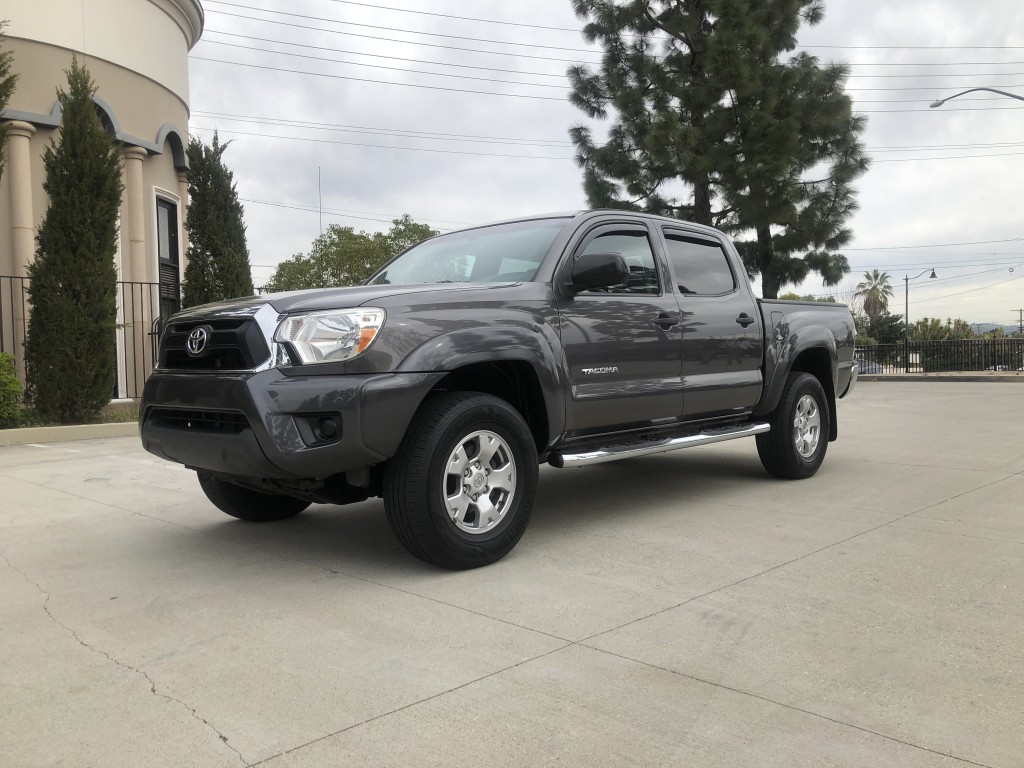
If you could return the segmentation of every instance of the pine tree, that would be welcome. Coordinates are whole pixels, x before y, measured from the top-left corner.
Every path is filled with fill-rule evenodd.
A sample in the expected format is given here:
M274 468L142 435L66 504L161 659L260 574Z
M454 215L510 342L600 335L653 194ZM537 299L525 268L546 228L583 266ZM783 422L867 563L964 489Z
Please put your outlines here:
M117 223L122 191L121 157L112 137L104 130L92 99L96 89L87 69L75 60L67 71L68 91L57 90L62 112L61 132L44 151L45 189L50 203L37 238L37 256L27 271L32 308L26 344L27 392L33 407L46 419L66 423L81 422L94 417L113 395L115 382L116 269Z
M634 0L621 4L612 0L573 0L576 13L587 20L584 36L603 45L606 54L598 72L577 66L568 71L574 88L570 99L593 119L616 115L606 144L597 147L588 129L580 125L570 131L584 175L584 186L590 205L640 209L721 227L740 237L737 244L751 275L761 274L764 296L774 298L783 285L801 281L811 270L821 274L826 285L835 285L850 270L846 259L837 252L852 236L845 225L856 206L852 183L867 167L859 140L864 120L851 114L851 101L844 91L846 69L838 65L820 66L814 58L803 54L784 60L783 55L793 50L801 23L817 24L824 14L820 0Z
M6 109L16 86L18 76L11 72L13 61L13 52L2 49L7 37L3 33L6 22L0 20L0 114ZM8 129L6 124L0 122L0 177L2 177L5 165L6 133Z
M242 206L239 200L232 172L223 162L223 154L231 142L221 144L216 133L210 146L195 137L191 139L187 152L189 162L188 181L189 204L186 220L189 243L183 290L183 306L187 307L252 294L253 288Z

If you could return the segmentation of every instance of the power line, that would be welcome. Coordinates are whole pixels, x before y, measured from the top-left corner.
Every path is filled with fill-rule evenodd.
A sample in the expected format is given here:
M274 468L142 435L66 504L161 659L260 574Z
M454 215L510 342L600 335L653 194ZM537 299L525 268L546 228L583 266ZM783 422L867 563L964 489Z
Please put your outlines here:
M813 49L835 49L858 50L1024 50L1024 46L987 45L967 46L945 46L925 45L921 46L915 45L894 46L888 45L866 45L862 46L850 45L801 45L800 48Z
M217 41L208 41L209 44L305 59L385 70L469 80L559 89L566 90L568 85L563 84L541 83L498 79L487 77L435 72L399 67L392 67L383 65L348 61L285 51L276 51L258 47ZM998 96L968 99L977 101L984 100L997 100Z
M946 295L917 300L918 303L922 303L939 300L987 289L1001 285L1012 281L1021 279L1024 275L1024 274L995 283Z
M296 204L260 200L245 198L238 198L243 202L275 207L312 212L319 212L319 207L304 206ZM324 214L345 218L349 218L390 224L400 217L382 218L365 215L353 215L353 213L339 210L323 209ZM421 219L427 222L434 221L446 223L452 223L470 225L465 222L455 222L431 218Z
M306 49L326 51L336 53L361 56L455 68L549 77L566 78L565 72L550 73L462 64L407 57L402 57L357 51L343 50L328 46L319 46L303 43L252 36L212 29L208 29L204 33L203 41L209 43L218 42L208 39L208 34L214 34L262 42L271 43Z
M220 5L247 10L307 20L324 22L377 30L429 36L447 39L495 44L529 48L594 54L600 52L593 49L526 43L456 35L361 23L283 11L259 8L220 0L207 0L207 5ZM233 15L223 11L215 10L214 13L220 13L226 15ZM257 19L265 21L278 22L268 19Z
M205 34L214 34L267 43L272 43L297 48L325 51L344 54L447 67L533 76L558 78L565 79L565 73L554 73L453 63L412 57L403 57L338 49L330 46L320 46L283 40L241 34L212 29ZM938 91L947 90L949 86L940 85L927 87L855 88L845 89L849 91ZM219 41L206 37L203 42L220 45L232 45ZM287 55L296 55L281 51L269 51L264 48L254 48L256 50ZM997 100L994 96L966 100ZM1024 87L1024 85L1011 84L1004 87ZM336 60L340 63L359 64L355 62L344 62ZM326 61L337 61L330 59L322 59ZM444 74L431 72L426 74ZM235 45L231 47L247 47ZM319 30L329 32L333 30ZM558 59L557 61L570 61Z
M954 156L926 157L891 158L885 159L871 159L872 163L918 162L938 160L982 159L987 158L1010 157L1024 155L1024 152L1010 152L1012 153L990 154L964 155Z
M216 11L221 15L261 22L281 26L360 38L426 47L503 56L569 63L579 63L579 59L571 59L536 55L517 52L493 51L432 43L421 41L412 41L339 30L326 29L319 27L261 18L222 11Z
M1004 73L946 73L924 74L917 73L905 74L858 75L852 74L847 77L850 79L868 79L891 78L916 79L933 78L991 77L1018 76L1024 75L1024 73L1016 72L1008 72Z
M346 76L334 74L319 73L247 63L230 61L196 56L191 56L190 59L271 71L360 82L442 91L482 95L502 96L507 97L565 102L565 98L525 94L495 92L408 83L404 83Z
M927 248L952 247L971 245L982 245L999 243L1020 242L1024 241L1024 237L1016 237L1007 239L935 244L909 245L870 247L844 248L843 251L876 251L897 250Z
M350 0L326 0L329 2L371 8L375 10L385 10L413 14L467 21L548 30L581 33L582 29L540 25L464 16L384 6Z
M476 156L559 161L569 161L573 158L565 157L541 156L464 151L433 148L411 147L392 145L383 145L303 137L284 136L262 133L231 130L223 130L196 126L195 130L216 131L228 135L246 136L273 139L352 146L395 150Z
M314 122L310 121L290 120L261 116L241 115L199 111L195 111L191 114L197 117L228 120L230 122L246 122L302 128L335 130L339 132L349 132L393 136L399 138L410 138L436 140L476 141L482 143L505 143L515 146L530 146L560 148L572 146L571 142L558 140L505 137L498 137L418 131Z

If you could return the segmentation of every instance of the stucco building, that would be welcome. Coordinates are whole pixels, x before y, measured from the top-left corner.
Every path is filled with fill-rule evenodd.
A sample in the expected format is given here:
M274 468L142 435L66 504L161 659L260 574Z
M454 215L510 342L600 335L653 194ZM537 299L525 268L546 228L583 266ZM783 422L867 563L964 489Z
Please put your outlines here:
M17 306L27 267L35 256L35 237L49 204L43 189L43 151L61 124L56 88L66 88L66 71L75 55L88 68L97 86L96 106L103 123L123 148L124 192L120 216L120 242L116 258L120 284L118 395L133 396L138 388L138 379L151 364L152 346L148 337L153 319L176 309L187 244L183 227L187 194L185 153L189 113L188 54L202 34L204 18L200 0L6 0L0 10L0 19L8 20L6 48L14 54L13 70L20 76L13 97L0 119L10 125L7 142L7 167L0 181L0 336L0 350L16 353L20 361L25 311Z

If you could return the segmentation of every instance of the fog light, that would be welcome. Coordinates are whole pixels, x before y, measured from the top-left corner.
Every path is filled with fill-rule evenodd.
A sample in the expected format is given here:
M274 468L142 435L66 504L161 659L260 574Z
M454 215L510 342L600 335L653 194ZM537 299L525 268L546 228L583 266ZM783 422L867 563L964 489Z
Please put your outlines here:
M340 432L340 426L334 417L324 417L319 420L318 437L325 441L330 441L335 439Z
M321 446L336 442L342 438L343 427L340 414L332 413L314 413L310 414L297 414L293 416L295 424L304 444L310 447Z

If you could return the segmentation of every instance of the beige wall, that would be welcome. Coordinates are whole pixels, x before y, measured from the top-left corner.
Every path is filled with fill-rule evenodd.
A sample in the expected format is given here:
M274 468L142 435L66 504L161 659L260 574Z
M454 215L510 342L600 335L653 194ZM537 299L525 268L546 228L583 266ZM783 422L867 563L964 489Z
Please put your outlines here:
M188 76L187 53L201 35L202 11L196 0L13 0L8 0L0 14L9 21L8 35L36 41L86 54L148 77L178 96L183 103L188 103Z
M59 133L55 111L57 88L66 88L66 72L75 56L87 67L97 87L96 100L111 118L122 157L140 158L124 164L132 169L132 185L126 188L121 210L118 266L122 280L151 283L159 282L156 199L158 195L178 204L179 264L183 272L186 241L183 228L186 201L182 199L181 156L175 157L173 140L157 142L167 126L186 144L188 120L188 52L201 35L203 17L197 0L2 0L0 16L9 20L6 48L13 54L13 69L19 77L15 92L0 120L17 122L24 131L36 130L29 140L19 139L18 150L29 171L17 190L8 167L0 183L0 275L23 276L36 251L22 228L16 238L12 230L12 204L25 213L24 202L31 200L31 219L37 233L47 211L48 199L44 189L44 150ZM147 299L145 310L130 318L122 305L118 336L120 388L126 395L135 397L153 363L149 333L154 319L153 301ZM0 349L17 353L20 374L24 374L20 339L0 339ZM139 296L157 297L154 289L140 288Z

